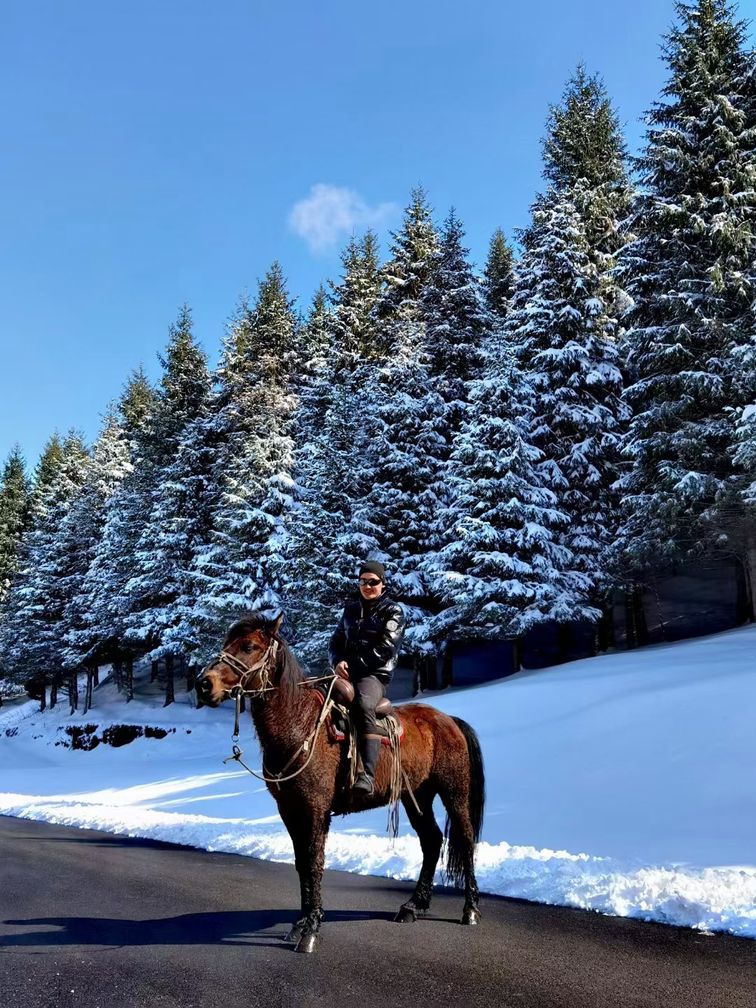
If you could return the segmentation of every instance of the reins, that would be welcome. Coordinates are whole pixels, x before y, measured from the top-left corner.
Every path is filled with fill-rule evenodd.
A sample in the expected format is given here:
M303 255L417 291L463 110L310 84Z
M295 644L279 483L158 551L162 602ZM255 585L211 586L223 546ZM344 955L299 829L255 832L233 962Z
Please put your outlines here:
M337 678L335 674L299 681L296 686L309 687L318 682L330 682L322 706L313 729L279 773L267 776L264 762L260 771L253 770L242 760L243 750L238 746L242 697L256 697L279 688L270 682L270 668L277 655L279 646L278 641L273 638L261 659L252 666L247 666L235 656L224 650L208 667L222 661L240 675L240 683L224 691L226 696L235 700L235 715L232 739L232 754L223 760L224 764L234 761L240 764L249 774L267 784L280 785L296 778L310 765L315 753L315 740L335 704L332 695ZM398 831L398 805L403 782L417 812L422 815L399 755L399 740L394 729L390 727L389 732L394 759L390 791L388 828L395 838ZM260 672L260 685L254 689L246 688L245 683L253 672ZM307 758L301 767L286 776L286 772L303 753L307 753Z
M235 718L232 739L232 755L223 760L224 764L233 760L237 762L249 773L256 778L266 783L279 785L295 778L307 768L311 762L315 752L314 742L333 706L332 694L337 677L333 675L303 680L296 685L308 687L317 682L330 681L323 705L313 729L279 773L267 777L264 763L259 772L247 766L242 759L243 753L239 745L241 704L243 697L256 697L279 688L270 684L270 668L278 652L278 641L273 640L260 660L254 666L247 666L235 656L226 651L222 651L215 663L222 661L241 676L239 684L226 690L226 695L235 700ZM260 672L260 685L252 690L246 686L250 673ZM292 766L302 753L308 753L306 761L293 773L286 775L286 771Z

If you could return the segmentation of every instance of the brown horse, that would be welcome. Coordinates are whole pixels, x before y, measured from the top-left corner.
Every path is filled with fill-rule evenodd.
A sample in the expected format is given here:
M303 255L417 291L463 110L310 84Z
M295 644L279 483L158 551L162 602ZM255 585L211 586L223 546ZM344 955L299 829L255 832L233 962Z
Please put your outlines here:
M355 796L350 789L344 744L332 741L324 728L319 731L305 753L301 746L317 725L322 706L279 632L281 618L268 622L260 613L252 613L232 625L219 656L204 669L196 686L199 702L213 707L240 691L251 697L251 713L260 743L267 778L278 773L286 782L267 784L292 840L301 889L301 914L287 937L299 952L313 952L323 916L321 892L325 845L332 815L356 812L388 804L390 770L388 749L384 747L377 767L375 792L369 797ZM400 909L395 920L408 923L429 909L434 875L444 840L433 814L433 800L439 794L447 812L447 878L456 885L464 884L465 900L461 923L470 925L479 923L478 892L474 870L474 850L480 834L484 802L484 774L479 742L470 725L425 705L412 702L395 709L404 731L400 752L404 780L401 798L410 822L419 837L423 854L422 869L413 895Z

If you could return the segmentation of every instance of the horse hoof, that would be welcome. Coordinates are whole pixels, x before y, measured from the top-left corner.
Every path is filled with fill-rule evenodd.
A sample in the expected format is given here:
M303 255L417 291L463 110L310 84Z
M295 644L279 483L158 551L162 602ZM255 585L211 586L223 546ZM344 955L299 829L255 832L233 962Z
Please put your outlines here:
M463 913L461 921L461 925L479 925L481 918L481 914L476 908L467 908Z
M403 923L414 922L416 921L416 916L415 912L412 908L403 906L399 910L394 919L395 922Z
M286 942L298 942L302 936L302 928L294 924L289 931L282 939Z
M317 939L317 935L314 933L307 933L302 936L295 948L296 953L311 953L315 950Z

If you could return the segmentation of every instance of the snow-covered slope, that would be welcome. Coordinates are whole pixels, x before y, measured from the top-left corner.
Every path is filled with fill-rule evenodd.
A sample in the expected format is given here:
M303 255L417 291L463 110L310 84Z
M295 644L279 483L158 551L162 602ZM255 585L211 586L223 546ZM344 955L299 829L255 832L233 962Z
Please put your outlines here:
M429 702L470 722L480 734L486 762L488 799L482 844L478 853L479 882L484 891L756 937L756 729L756 628L747 628L693 641L601 657L519 675L493 684L435 696ZM233 710L194 710L187 695L165 710L158 699L125 704L107 684L95 694L95 708L85 717L68 715L67 706L40 715L33 703L0 710L0 813L149 837L279 860L292 860L292 849L267 792L257 780L221 762L229 754ZM328 867L412 879L419 872L420 847L405 821L395 843L386 838L386 810L335 820L328 846ZM119 749L104 745L85 753L60 745L66 725L86 723L104 727L122 722L169 728L165 739L139 739ZM242 731L246 762L259 767L259 754L249 725Z

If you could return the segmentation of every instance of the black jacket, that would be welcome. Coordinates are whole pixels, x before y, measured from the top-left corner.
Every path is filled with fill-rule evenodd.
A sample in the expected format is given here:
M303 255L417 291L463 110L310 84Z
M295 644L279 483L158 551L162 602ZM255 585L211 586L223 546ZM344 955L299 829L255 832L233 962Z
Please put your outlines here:
M372 605L359 599L347 604L337 627L330 640L329 649L330 662L334 666L344 659L348 663L350 680L357 681L367 675L374 675L386 684L390 681L397 663L406 621L401 605L384 592Z

